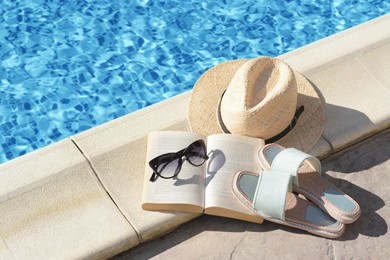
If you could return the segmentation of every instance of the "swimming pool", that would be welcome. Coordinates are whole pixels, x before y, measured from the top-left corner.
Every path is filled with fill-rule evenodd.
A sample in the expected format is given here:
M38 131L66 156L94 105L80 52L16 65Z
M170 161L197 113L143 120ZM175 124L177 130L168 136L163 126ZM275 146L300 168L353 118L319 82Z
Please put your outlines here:
M196 0L146 1L99 0L81 1L0 1L0 85L0 162L6 161L149 105L191 89L196 80L207 68L226 60L264 55L276 56L384 14L390 12L390 0L355 0L335 1L323 0L269 1L265 0L245 1L200 1Z

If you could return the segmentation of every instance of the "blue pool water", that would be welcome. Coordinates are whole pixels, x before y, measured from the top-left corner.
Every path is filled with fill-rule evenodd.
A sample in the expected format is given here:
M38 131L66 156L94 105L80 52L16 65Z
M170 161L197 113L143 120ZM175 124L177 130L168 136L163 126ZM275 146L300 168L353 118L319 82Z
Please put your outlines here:
M0 0L0 150L0 163L31 151L190 89L198 78L207 68L226 60L264 55L276 56L384 14L390 11L390 0L244 0L231 1L165 0L142 1L100 0L79 1L15 0Z

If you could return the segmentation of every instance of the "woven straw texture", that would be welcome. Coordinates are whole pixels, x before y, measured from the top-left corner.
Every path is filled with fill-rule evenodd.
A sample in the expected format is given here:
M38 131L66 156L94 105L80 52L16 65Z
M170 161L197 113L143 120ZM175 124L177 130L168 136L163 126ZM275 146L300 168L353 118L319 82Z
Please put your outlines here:
M265 140L279 134L290 124L295 112L297 103L297 90L296 81L293 72L287 64L279 60L263 57L255 59L249 60L241 66L232 79L221 101L221 117L225 125L232 133L257 137Z
M244 59L239 59L222 63L208 70L199 78L194 87L190 98L188 120L191 131L206 135L217 133L223 133L218 123L217 115L217 111L221 96L225 90L230 99L243 100L245 101L225 102L222 98L221 107L221 115L225 124L229 125L228 128L233 134L245 135L259 138L258 124L264 124L264 122L271 122L262 129L270 129L269 134L265 133L260 133L262 139L267 138L283 130L282 125L286 124L286 117L290 123L297 106L304 105L304 111L300 116L295 127L285 136L276 143L286 147L293 147L306 152L310 150L318 141L323 131L325 123L325 114L322 102L316 88L311 82L298 72L292 71L295 77L297 94L296 101L292 100L290 95L286 95L288 99L279 99L269 93L267 87L263 87L263 93L257 91L255 95L243 87L242 93L236 91L230 84L234 82L240 82L245 85L250 77L242 72L253 73L253 71L245 70L245 66L254 60ZM264 76L269 78L262 79L258 77L256 84L266 83L266 85L274 85L277 83L270 80L270 73L265 71ZM254 116L254 111L258 111L259 106L267 107L266 113ZM277 118L279 117L283 118L278 126L268 118ZM278 80L289 81L289 79L279 75L273 75L272 78L278 78ZM233 77L243 77L243 78L232 81ZM248 103L248 98L252 100L252 104ZM288 91L294 90L294 87L290 87ZM259 65L256 69L261 69L261 65ZM278 101L272 103L270 99ZM254 104L255 101L263 104ZM280 72L286 73L282 69ZM287 90L282 88L282 92ZM256 128L256 132L251 131ZM276 117L274 113L278 113Z

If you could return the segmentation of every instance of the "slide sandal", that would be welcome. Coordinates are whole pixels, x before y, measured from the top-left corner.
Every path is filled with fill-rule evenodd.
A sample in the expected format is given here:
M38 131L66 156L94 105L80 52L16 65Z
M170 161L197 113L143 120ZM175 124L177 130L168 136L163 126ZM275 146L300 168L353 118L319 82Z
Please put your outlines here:
M262 217L266 220L276 223L296 228L320 236L330 238L336 238L342 235L345 229L345 225L333 219L325 212L313 203L290 192L292 188L291 180L291 176L288 172L265 171L257 173L243 171L237 173L234 178L232 190L234 194L243 205Z
M347 224L354 222L360 216L361 212L360 208L357 202L340 190L334 185L321 176L321 165L318 159L294 148L285 148L276 144L268 144L259 152L259 158L262 166L265 170L290 172L293 177L293 188L294 192L300 193L313 202L335 219L342 223Z

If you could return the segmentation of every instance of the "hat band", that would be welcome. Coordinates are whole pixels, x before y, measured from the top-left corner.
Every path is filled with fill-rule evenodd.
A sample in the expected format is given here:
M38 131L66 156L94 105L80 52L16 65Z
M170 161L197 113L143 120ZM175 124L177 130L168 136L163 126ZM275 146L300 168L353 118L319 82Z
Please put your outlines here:
M299 117L302 113L304 110L304 106L302 105L297 108L293 118L290 124L281 132L273 137L270 138L265 140L265 143L273 143L279 140L288 134L295 126L297 122ZM221 113L221 102L226 90L222 93L222 94L218 105L217 116L219 124L223 132L226 133L231 134L231 133L226 126L223 121Z

